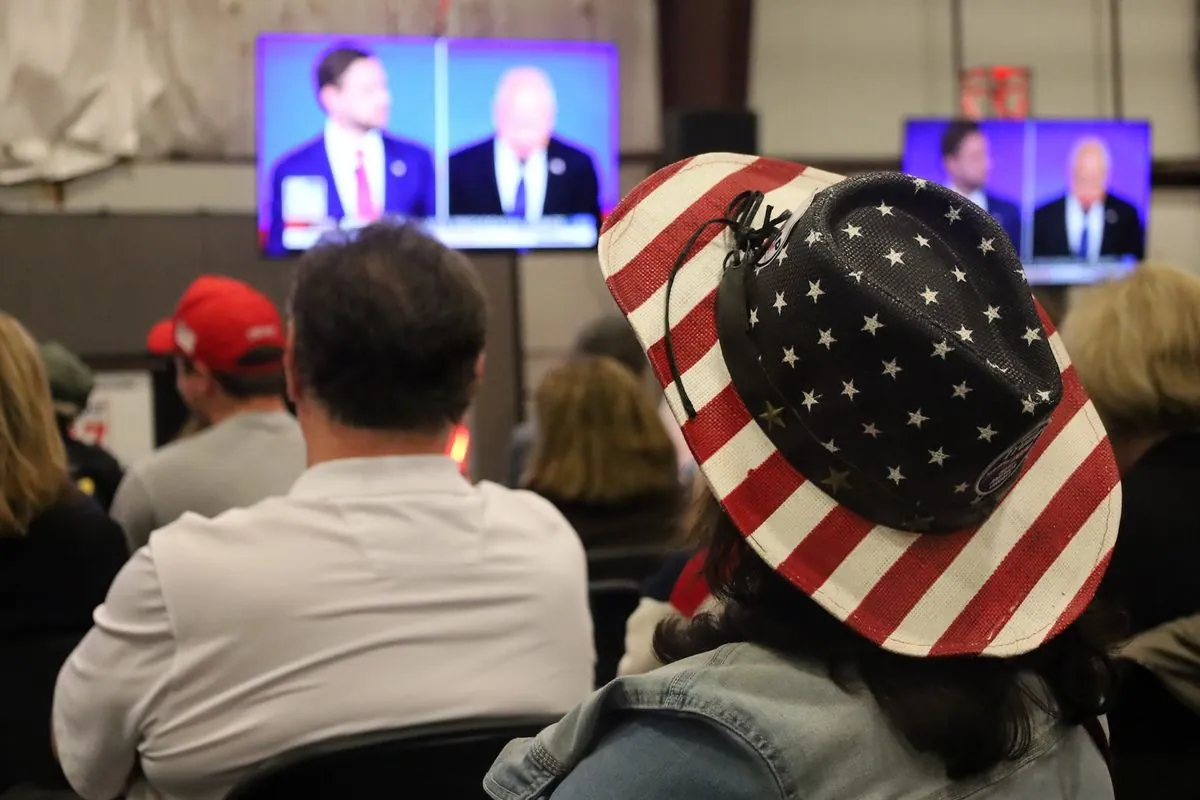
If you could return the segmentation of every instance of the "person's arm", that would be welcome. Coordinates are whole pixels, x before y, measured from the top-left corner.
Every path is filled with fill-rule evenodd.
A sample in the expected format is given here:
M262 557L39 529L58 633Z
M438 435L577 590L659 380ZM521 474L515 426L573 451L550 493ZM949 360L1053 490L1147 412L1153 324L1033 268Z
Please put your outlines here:
M136 770L138 746L146 723L152 719L164 694L175 653L174 638L151 552L145 547L136 553L116 578L104 604L96 610L95 625L64 664L56 684L51 725L53 741L65 776L77 793L87 800L110 800L124 791Z
M608 800L615 798L702 800L709 798L760 800L784 797L778 781L766 761L739 736L701 717L663 713L635 713L605 736L594 750L581 761L550 794L551 800Z
M148 490L136 471L130 470L122 479L112 503L110 515L124 530L130 553L147 544L150 534L159 526L155 514L153 504Z

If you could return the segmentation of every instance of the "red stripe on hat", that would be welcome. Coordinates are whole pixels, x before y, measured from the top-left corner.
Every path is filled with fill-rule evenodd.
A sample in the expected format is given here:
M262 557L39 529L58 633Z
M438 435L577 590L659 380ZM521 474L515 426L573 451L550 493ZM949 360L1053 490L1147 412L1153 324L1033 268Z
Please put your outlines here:
M665 284L683 247L703 223L723 215L729 202L740 192L750 189L766 192L773 190L801 175L806 167L790 162L759 158L720 181L673 219L626 265L607 277L608 288L626 315L637 309ZM722 226L714 224L705 228L694 244L689 257L714 240L723 230Z
M805 591L811 594L824 584L837 568L874 528L874 524L839 504L831 510L800 542L778 568L779 572Z
M1056 328L1049 315L1039 301L1035 298L1033 302L1041 323L1048 337L1055 333Z
M803 476L789 464L778 450L774 450L761 465L751 470L747 476L737 487L721 500L724 509L745 536L751 535L805 482Z
M678 372L682 374L702 359L718 343L715 318L716 308L716 293L715 289L707 295L689 312L672 326L670 338ZM647 353L656 374L665 386L672 378L667 356L666 337L652 344Z
M924 595L950 566L978 529L974 528L953 534L921 536L896 560L864 598L846 622L877 643L881 643L891 636ZM1088 399L1073 372L1073 366L1063 373L1064 395L1046 429L1027 455L1020 477L1024 476Z
M624 218L633 207L639 203L648 195L679 172L692 159L684 159L657 170L638 184L620 200L618 204L605 218L601 228L601 236L605 233L617 222Z
M964 643L970 643L972 650L981 650L993 640L1068 543L1083 526L1117 484L1118 478L1108 441L1102 440L1064 483L1038 518L1006 554L998 567L961 611L930 651L931 657L962 651Z
M1098 563L1076 595L1051 628L1044 641L1048 641L1061 633L1080 616L1090 603L1094 596L1111 560L1112 550L1110 549Z
M684 423L682 429L697 462L702 464L714 455L751 421L750 415L732 383L728 383L716 397L699 410L696 417Z
M686 618L692 618L698 609L711 595L704 573L708 552L704 550L693 556L685 565L674 585L669 597L669 603Z

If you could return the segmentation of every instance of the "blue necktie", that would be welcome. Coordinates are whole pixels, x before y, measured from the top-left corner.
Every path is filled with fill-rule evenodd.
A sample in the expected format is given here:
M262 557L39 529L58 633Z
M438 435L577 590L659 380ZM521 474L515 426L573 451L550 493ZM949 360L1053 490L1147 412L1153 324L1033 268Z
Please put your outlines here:
M1089 233L1089 221L1085 213L1083 221L1082 232L1080 238L1079 246L1077 255L1079 259L1086 261L1090 260Z
M524 166L522 163L521 170L521 176L516 188L512 210L510 216L521 219L525 219L526 213L526 190L524 178Z

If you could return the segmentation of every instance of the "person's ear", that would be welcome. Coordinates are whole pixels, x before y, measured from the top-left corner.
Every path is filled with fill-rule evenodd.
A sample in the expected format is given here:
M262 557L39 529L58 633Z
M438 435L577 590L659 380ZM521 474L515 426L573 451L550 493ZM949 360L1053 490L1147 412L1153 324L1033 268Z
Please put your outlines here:
M483 378L486 359L486 354L481 352L476 361L474 369L474 379L476 384L479 384Z
M293 324L290 320L287 324L285 347L283 357L283 363L287 398L292 404L296 404L300 395L300 389L295 365L294 348L295 337Z
M332 85L327 85L320 88L318 92L318 99L321 106L324 111L328 115L336 104L336 100L338 91L336 87Z

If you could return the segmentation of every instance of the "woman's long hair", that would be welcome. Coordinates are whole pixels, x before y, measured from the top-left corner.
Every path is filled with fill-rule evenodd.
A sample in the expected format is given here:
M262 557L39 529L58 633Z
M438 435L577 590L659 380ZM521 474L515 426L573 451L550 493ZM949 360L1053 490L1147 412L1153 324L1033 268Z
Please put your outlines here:
M1011 658L965 656L921 658L889 653L850 629L777 574L753 551L710 494L699 524L706 526L710 545L706 576L715 595L725 603L721 611L687 621L664 622L655 634L655 651L664 664L732 643L749 642L820 665L845 690L868 689L894 727L915 749L941 759L949 778L957 780L981 773L1004 761L1020 758L1032 744L1032 714L1039 706L1065 724L1074 725L1104 713L1113 688L1114 670L1108 655L1109 633L1091 611L1035 651ZM1048 696L1035 696L1028 678L1039 676Z
M648 391L630 369L608 357L589 357L566 363L547 374L536 392L537 438L521 485L541 494L561 500L603 504L616 504L651 495L681 491L675 448Z
M25 534L31 521L60 497L68 484L65 450L56 421L46 373L34 340L15 318L0 312L0 536Z

